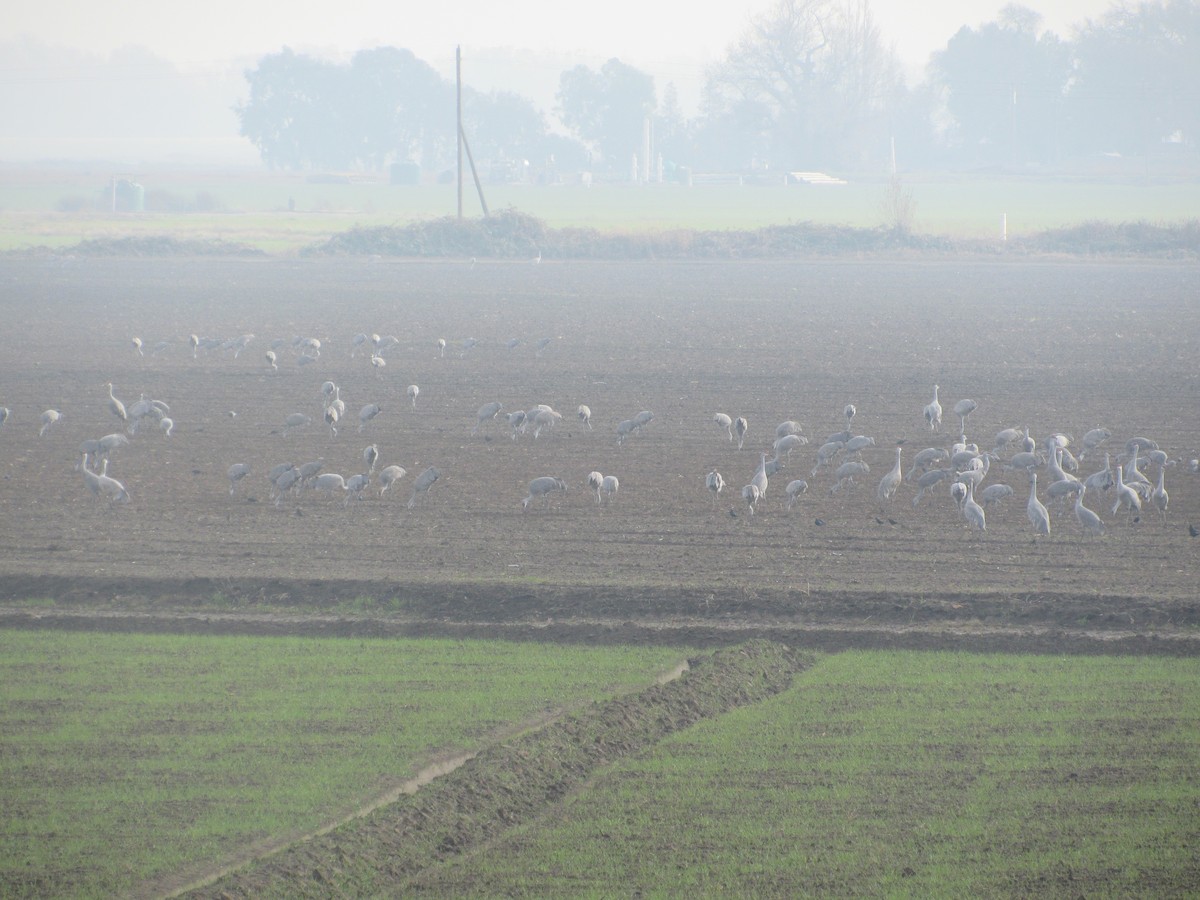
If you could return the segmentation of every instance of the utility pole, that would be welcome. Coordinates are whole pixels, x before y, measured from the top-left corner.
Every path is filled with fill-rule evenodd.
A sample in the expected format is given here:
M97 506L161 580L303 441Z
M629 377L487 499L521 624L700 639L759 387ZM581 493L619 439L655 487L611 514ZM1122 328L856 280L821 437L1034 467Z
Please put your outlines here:
M457 217L460 221L463 217L463 138L462 109L461 46L456 46L456 136L457 158Z

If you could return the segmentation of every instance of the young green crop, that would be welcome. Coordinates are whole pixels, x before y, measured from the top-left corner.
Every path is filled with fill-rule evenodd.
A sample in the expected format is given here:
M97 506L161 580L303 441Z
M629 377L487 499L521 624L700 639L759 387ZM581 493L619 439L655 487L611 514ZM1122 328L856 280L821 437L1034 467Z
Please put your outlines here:
M219 863L253 846L294 838L350 813L410 778L428 757L451 748L470 750L503 732L564 707L649 683L684 657L684 651L657 648L596 650L494 642L125 635L0 631L0 764L0 896L113 896Z
M1199 889L1200 791L1200 661L1141 658L1067 658L871 652L827 657L776 699L705 722L672 738L644 759L620 765L538 824L459 864L425 874L418 887L440 894L587 896L642 893L667 896L796 896L812 894L946 896L1193 894Z

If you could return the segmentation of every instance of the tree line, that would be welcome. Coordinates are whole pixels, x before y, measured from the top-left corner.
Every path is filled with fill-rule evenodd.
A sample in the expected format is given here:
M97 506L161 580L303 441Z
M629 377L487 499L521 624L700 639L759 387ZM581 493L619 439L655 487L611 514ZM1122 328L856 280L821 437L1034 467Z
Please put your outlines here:
M821 168L861 171L885 167L893 147L899 147L906 166L1033 166L1100 154L1146 155L1165 146L1195 152L1200 113L1200 5L1191 0L1161 0L1114 7L1101 18L1078 25L1070 40L1041 29L1040 15L1020 5L1007 5L993 22L961 29L929 61L924 82L911 87L871 13L869 0L781 0L755 19L706 74L701 109L692 119L683 116L672 84L659 91L652 76L614 58L596 69L579 65L560 74L555 115L570 134L557 133L530 100L510 92L482 92L464 87L464 124L475 158L515 170L530 163L540 171L587 169L628 178L632 157L641 152L648 122L668 176L677 170L774 172ZM389 47L360 51L345 65L284 51L264 57L247 75L250 97L237 109L241 130L271 167L381 170L392 162L412 161L432 170L449 166L455 155L455 86L408 50Z

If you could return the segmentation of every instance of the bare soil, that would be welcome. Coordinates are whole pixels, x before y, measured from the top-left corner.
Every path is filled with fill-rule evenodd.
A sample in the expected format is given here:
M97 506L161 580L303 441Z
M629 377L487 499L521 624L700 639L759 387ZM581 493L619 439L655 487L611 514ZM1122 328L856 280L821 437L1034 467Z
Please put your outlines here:
M14 411L0 431L0 625L355 634L477 634L548 640L729 643L760 635L812 647L878 646L1193 653L1200 635L1196 585L1200 479L1185 470L1200 445L1197 315L1200 272L1194 264L952 258L709 263L484 263L381 260L87 259L1 260L0 315L15 326L0 363L0 402ZM988 512L987 533L969 532L944 488L914 508L911 482L883 507L874 492L901 441L906 465L923 446L948 446L958 424L949 408L963 396L978 400L966 432L984 448L1004 426L1074 435L1104 425L1114 454L1133 436L1150 437L1182 464L1168 468L1169 516L1146 511L1135 524L1110 514L1111 496L1087 498L1109 525L1104 538L1084 536L1069 510L1051 506L1052 536L1036 539L1025 516L1026 476L994 466L987 480L1011 483L1017 496ZM119 506L91 497L74 469L81 441L122 429L107 407L107 380L128 406L142 394L171 404L172 436L148 426L111 454L109 472L127 485L133 501ZM348 503L310 491L272 503L265 474L273 464L324 458L324 470L349 475L365 469L361 451L370 443L409 474L387 493ZM858 407L851 430L875 437L862 482L834 495L829 470L812 475L816 446L845 426L844 404ZM800 420L811 443L793 453L753 515L739 497L783 419ZM565 417L555 428L515 439L501 419L472 432L478 407L498 399L507 411L547 402ZM397 336L381 369L350 353L355 332ZM564 478L570 491L521 512L528 481L543 474ZM338 383L348 411L335 437L321 422L324 380ZM227 338L254 333L248 350L190 353L188 334ZM601 507L584 484L589 470L620 477L618 497ZM742 452L712 420L715 411L748 418L751 428ZM947 426L931 435L921 415L938 382ZM619 446L615 425L644 409L656 418ZM408 510L413 478L432 464L443 476ZM318 337L321 359L299 366L292 338ZM790 513L783 508L783 486L794 477L811 485ZM715 506L703 478L715 466L729 484ZM225 473L234 461L254 467L232 496ZM39 439L39 414L56 407L65 418ZM275 373L262 357L274 339L285 339ZM379 402L384 411L359 431L358 409ZM291 412L310 414L313 424L284 433ZM592 431L574 416L579 403L592 407ZM1081 477L1102 465L1100 453L1082 463ZM414 382L421 390L415 409L404 392Z

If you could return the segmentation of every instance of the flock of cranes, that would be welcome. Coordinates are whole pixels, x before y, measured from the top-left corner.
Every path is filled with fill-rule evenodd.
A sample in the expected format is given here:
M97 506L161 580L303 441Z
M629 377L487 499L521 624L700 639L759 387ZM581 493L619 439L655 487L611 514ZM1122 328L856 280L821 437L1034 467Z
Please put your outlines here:
M1144 510L1153 509L1165 525L1169 504L1165 471L1181 461L1173 459L1150 438L1130 437L1113 466L1113 453L1105 451L1103 466L1084 478L1077 477L1081 462L1105 448L1113 432L1099 427L1084 434L1078 459L1071 453L1072 437L1060 432L1048 436L1040 448L1027 427L1002 429L988 448L966 440L968 418L980 405L973 399L962 399L951 407L960 425L960 438L949 447L929 446L916 452L909 472L904 473L902 440L897 443L893 465L879 480L874 491L881 513L890 509L907 481L917 486L911 504L916 507L939 486L944 485L968 528L982 533L987 531L987 508L998 506L1017 493L1009 483L983 484L995 462L998 471L1022 473L1028 480L1027 518L1035 535L1048 536L1051 532L1051 513L1038 496L1038 470L1045 470L1045 494L1051 503L1070 508L1078 528L1087 535L1101 536L1107 531L1103 517L1084 503L1089 491L1104 504L1105 513L1130 525L1139 521ZM831 496L850 490L871 471L861 452L876 445L873 437L853 434L850 427L858 411L852 403L842 408L846 429L831 435L817 447L811 478L826 470L832 473ZM760 451L759 464L739 494L753 516L768 492L769 480L797 449L809 443L796 420L787 420L776 426L771 458ZM749 427L746 418L716 412L712 421L733 440L736 430L741 448ZM923 418L934 435L941 431L943 413L935 384L932 401L924 407ZM784 510L788 512L809 488L807 480L790 480L785 490ZM727 481L715 468L704 479L715 508ZM1191 458L1186 464L1187 472L1200 475L1200 461ZM1141 471L1142 467L1155 467L1156 479L1152 480Z
M987 483L998 471L1024 477L1028 483L1027 518L1035 535L1051 534L1051 506L1068 512L1083 533L1098 536L1106 533L1106 518L1134 525L1150 509L1165 523L1169 509L1166 470L1181 461L1190 473L1200 473L1200 461L1171 459L1152 439L1131 437L1115 456L1108 446L1113 432L1099 427L1088 431L1077 445L1067 433L1053 433L1039 443L1026 428L1002 428L991 441L980 444L967 439L969 420L980 404L967 398L951 406L960 437L946 448L939 385L934 384L930 402L921 411L932 445L913 452L906 472L904 440L896 443L893 463L875 485L874 498L881 514L900 515L895 506L906 493L914 509L943 490L969 530L987 533L988 515L1020 492L1000 479ZM99 399L123 429L80 444L76 467L89 493L122 504L132 499L126 486L108 474L109 457L151 422L168 439L175 426L167 403L144 396L126 406L109 380ZM382 466L377 443L364 449L362 470L348 475L324 471L323 457L301 463L283 462L267 470L271 498L277 507L305 490L342 497L344 505L363 498L374 484L379 499L409 474L398 464ZM853 403L842 407L843 429L815 444L809 477L787 480L781 508L789 513L810 490L810 480L827 477L830 497L854 495L872 470L862 453L876 447L876 438L852 430L859 411ZM811 444L799 421L787 418L768 432L770 452L759 448L757 464L738 493L750 516L760 514L772 480ZM474 437L500 419L513 442L530 433L535 440L560 424L564 416L547 404L509 410L498 400L482 404L463 430ZM274 341L263 355L269 369L277 373L282 354L291 353L298 367L320 360L323 343L313 336ZM387 364L384 355L399 344L397 337L361 332L350 338L350 358L366 358L377 373ZM531 479L520 507L549 509L553 495L567 494L570 479L548 474ZM328 379L320 385L320 419L335 439L347 416L340 386ZM711 419L725 440L743 450L753 437L749 418L718 412ZM236 358L254 341L253 333L219 341L192 335L188 342L192 354L226 351ZM601 507L613 504L619 491L619 478L593 470L581 479ZM615 445L620 448L656 421L651 410L615 420ZM443 475L437 467L427 466L412 481L408 507L413 508ZM255 468L238 459L227 466L228 492L234 496ZM357 409L357 433L364 433L385 410L384 404L369 401ZM719 505L727 479L714 467L703 478L715 512ZM284 416L279 431L285 436L313 425L314 415L298 411ZM47 409L40 415L39 437L44 437L64 419L61 410ZM580 403L574 414L579 426L593 432L593 409ZM1104 452L1104 466L1083 477L1077 474L1082 464ZM410 383L404 395L415 411L421 387ZM464 358L479 342L470 337L459 344ZM145 343L135 336L131 342L139 358L145 358ZM11 411L0 406L0 426L10 428ZM539 357L552 341L546 337L533 345ZM437 339L436 356L444 358L448 342ZM165 348L156 344L149 354L161 354ZM1089 499L1099 504L1100 513L1088 506Z

